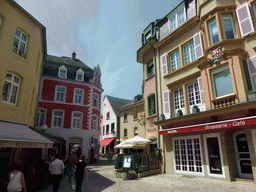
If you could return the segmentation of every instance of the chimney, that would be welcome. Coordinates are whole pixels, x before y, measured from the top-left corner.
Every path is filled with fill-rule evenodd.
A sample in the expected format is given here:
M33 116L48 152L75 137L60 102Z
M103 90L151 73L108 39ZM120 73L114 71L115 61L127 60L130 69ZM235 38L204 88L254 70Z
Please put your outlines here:
M72 60L76 61L74 60L76 60L76 55L75 50L72 54Z

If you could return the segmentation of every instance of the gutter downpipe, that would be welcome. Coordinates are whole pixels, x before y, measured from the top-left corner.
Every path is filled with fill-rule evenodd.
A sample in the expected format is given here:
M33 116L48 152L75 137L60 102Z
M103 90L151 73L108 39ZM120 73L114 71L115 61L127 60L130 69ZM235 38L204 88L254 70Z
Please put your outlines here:
M157 121L159 121L159 114L158 99L158 93L157 78L157 74L156 59L156 50L154 46L149 43L148 43L153 49L153 59L155 70L155 80L156 96L156 107ZM160 147L160 139L159 130L160 128L158 124L157 127L158 132L157 141L157 147Z

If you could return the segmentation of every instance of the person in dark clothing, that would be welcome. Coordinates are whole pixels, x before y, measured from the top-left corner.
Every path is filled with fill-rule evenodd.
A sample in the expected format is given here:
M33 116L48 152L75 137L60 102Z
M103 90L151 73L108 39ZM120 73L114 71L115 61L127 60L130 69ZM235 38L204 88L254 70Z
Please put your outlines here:
M84 161L85 157L84 155L81 155L80 160L76 163L75 168L75 172L76 188L76 192L81 192L82 190L82 185L84 177L84 174L85 172L88 180L88 172L86 166L86 162Z

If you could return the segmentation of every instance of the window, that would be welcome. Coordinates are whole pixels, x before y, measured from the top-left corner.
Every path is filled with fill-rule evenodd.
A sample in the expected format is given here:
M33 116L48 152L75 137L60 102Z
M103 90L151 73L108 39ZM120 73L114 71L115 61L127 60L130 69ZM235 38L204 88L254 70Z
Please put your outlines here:
M73 103L78 104L83 104L84 90L80 89L76 89L78 88L74 89L74 99Z
M6 76L5 82L3 90L3 97L2 99L4 102L16 105L17 103L18 96L19 90L21 79L21 78L11 73L7 73Z
M99 100L98 96L99 98L98 94L95 94L94 97L94 107L98 108L99 106Z
M133 118L135 121L138 117L138 113L136 109L133 114Z
M174 150L175 164L175 168L176 172L199 173L203 173L202 164L201 149L201 145L200 140L198 136L193 136L195 137L189 137L175 138L174 141Z
M149 76L153 74L154 74L154 67L153 60L151 61L147 64L147 76Z
M60 67L59 68L58 76L61 78L67 78L67 68L63 65Z
M184 108L184 97L182 88L175 90L174 93L174 107L176 111L176 109L180 109Z
M174 31L175 29L179 27L183 24L184 24L186 20L185 7L184 3L180 5L177 9L172 12L169 18L170 33Z
M26 51L28 39L28 37L25 33L18 29L16 29L13 43L13 52L14 52L18 54L23 57L27 56L26 55Z
M61 128L63 125L63 117L64 113L63 111L55 110L53 112L53 121L52 126L56 128Z
M148 98L148 114L149 116L155 114L156 113L155 102L155 95L151 96Z
M127 137L128 136L126 127L124 130L124 137Z
M106 133L108 136L109 132L109 125L106 125Z
M214 44L218 42L219 40L218 25L217 27L216 19L214 19L208 23L208 26L210 34L211 43Z
M80 68L81 69L77 70L76 75L76 80L80 81L84 81L84 71Z
M195 83L189 84L187 90L188 88L188 97L189 105L191 106L201 103L200 93L199 89L198 84L196 81Z
M115 134L115 124L113 122L111 125L111 133L114 134Z
M226 39L233 39L235 36L235 32L234 27L233 20L231 15L227 15L222 18L223 22L223 25L225 33Z
M148 31L145 36L145 40L148 40L151 36L151 31Z
M93 129L96 130L98 129L98 117L99 116L95 115L93 117Z
M65 101L65 97L66 87L60 86L56 86L56 99L55 100L60 102L64 102Z
M181 67L180 60L180 53L178 48L177 50L173 51L170 55L171 67L172 71L174 71Z
M78 129L82 129L82 117L83 113L81 112L72 112L72 128Z
M213 71L212 75L214 87L215 92L215 96L218 97L233 93L233 85L230 71L228 65L225 65Z
M110 112L107 112L106 117L107 120L111 119L110 118Z
M195 52L193 40L189 42L183 46L183 51L185 64L187 64L195 60L196 59L195 54Z
M1 16L0 19L0 29L2 25L2 20L3 20Z
M135 127L134 130L134 136L138 135L138 127Z
M124 114L124 122L127 122L127 114Z
M46 109L38 109L37 112L36 117L35 126L40 126L40 127L44 125L45 125L46 115Z

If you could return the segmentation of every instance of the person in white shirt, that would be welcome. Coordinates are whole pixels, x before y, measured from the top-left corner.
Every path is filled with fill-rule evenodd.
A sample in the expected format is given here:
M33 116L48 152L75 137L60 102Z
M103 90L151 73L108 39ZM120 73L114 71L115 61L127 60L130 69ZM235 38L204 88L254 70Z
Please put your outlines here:
M55 154L55 159L51 164L49 169L51 176L53 184L53 192L58 192L59 186L60 186L60 182L63 175L64 177L64 165L63 160L62 162L59 158L59 155L57 154Z
M7 187L7 191L10 192L18 192L22 191L22 188L24 192L26 192L26 186L25 182L24 175L20 170L20 165L16 164L15 164L13 168L14 168L14 171L10 174L9 183Z

